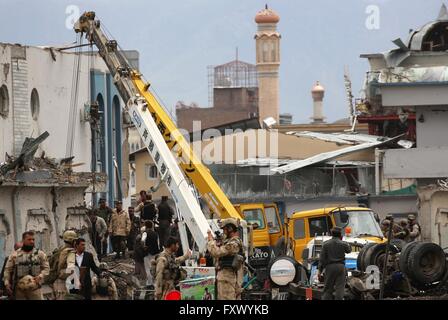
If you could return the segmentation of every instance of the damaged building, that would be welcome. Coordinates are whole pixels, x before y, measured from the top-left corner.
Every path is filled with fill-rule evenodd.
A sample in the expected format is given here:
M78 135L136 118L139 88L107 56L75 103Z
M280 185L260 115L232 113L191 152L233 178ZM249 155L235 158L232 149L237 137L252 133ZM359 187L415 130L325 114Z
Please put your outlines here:
M437 243L443 247L448 246L448 198L446 178L448 177L448 144L446 138L448 134L448 96L447 92L448 78L448 12L444 4L437 19L428 23L419 29L411 31L406 42L399 39L393 41L397 48L385 53L365 54L360 56L369 60L370 69L367 73L364 91L366 95L357 102L358 121L369 124L369 133L390 136L401 135L410 142L406 149L382 149L377 151L382 163L382 175L386 179L407 179L412 181L418 197L418 216L422 229L423 240Z
M86 229L86 206L95 204L99 197L104 197L111 206L116 199L128 199L129 188L128 141L130 122L124 115L122 109L123 104L114 85L110 74L101 57L93 51L82 51L74 46L56 47L40 47L0 43L0 166L4 169L0 175L0 264L24 231L32 229L38 233L38 241L41 248L51 250L59 244L59 237L66 228ZM40 138L44 133L46 137L35 146L32 157L22 158L27 142ZM125 54L133 65L138 66L138 52L130 51Z

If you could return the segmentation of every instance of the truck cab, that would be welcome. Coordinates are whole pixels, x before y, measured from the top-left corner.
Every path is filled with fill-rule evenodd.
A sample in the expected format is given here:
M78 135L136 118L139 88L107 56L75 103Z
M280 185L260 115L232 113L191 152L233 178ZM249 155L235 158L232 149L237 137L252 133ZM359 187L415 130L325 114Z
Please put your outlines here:
M331 208L323 208L307 211L295 212L290 219L288 225L289 236L291 240L294 253L294 258L301 263L303 259L303 251L308 245L313 240L317 237L328 236L332 227L337 226L342 227L344 234L344 238L353 240L360 239L359 243L370 242L385 242L379 225L375 218L374 213L371 209L363 207L335 207Z
M283 222L280 217L276 203L246 203L244 204L235 204L234 207L244 218L248 223L252 225L254 232L254 246L274 246L283 234Z

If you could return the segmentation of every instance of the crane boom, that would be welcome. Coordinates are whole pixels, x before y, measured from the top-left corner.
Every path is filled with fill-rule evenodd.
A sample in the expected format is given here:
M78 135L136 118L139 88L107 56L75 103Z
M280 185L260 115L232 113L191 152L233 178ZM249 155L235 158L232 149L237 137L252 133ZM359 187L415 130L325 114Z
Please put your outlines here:
M100 21L95 18L95 12L86 12L79 19L74 27L76 32L85 33L88 40L96 45L100 54L109 70L119 93L125 103L125 108L130 116L151 156L164 179L176 203L200 249L205 248L205 238L210 228L190 185L184 176L188 177L213 214L217 214L220 218L242 218L216 182L208 170L195 155L192 148L176 126L152 92L148 90L150 85L146 82L138 71L132 68L118 50L117 42L107 38L101 27Z

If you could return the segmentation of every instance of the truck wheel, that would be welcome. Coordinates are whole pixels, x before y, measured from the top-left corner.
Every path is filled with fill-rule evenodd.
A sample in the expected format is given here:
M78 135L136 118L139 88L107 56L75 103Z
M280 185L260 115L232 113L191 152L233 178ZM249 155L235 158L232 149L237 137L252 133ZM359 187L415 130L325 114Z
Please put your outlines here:
M408 275L408 258L411 251L418 242L410 242L405 245L401 251L399 258L399 267L401 272L407 275Z
M365 263L364 265L364 260L365 254L369 248L370 248L376 244L374 243L367 243L367 244L363 246L358 255L357 260L357 269L360 271L365 271L366 267Z
M385 256L387 245L387 243L374 244L366 254L365 259L366 267L369 265L375 265L379 267L381 270L384 266ZM398 249L394 246L389 244L389 253L394 254L399 253Z
M442 279L445 272L446 262L445 253L441 247L434 243L418 243L411 251L408 258L408 265L409 275L413 280L419 284L424 285L439 281Z

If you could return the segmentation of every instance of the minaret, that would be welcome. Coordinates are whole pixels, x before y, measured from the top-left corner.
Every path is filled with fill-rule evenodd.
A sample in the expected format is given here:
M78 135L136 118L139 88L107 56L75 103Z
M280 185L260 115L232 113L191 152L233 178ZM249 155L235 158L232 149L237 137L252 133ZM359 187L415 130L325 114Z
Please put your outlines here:
M312 121L313 124L324 123L325 121L324 122L325 117L323 115L323 100L325 91L324 87L320 85L319 81L317 81L315 85L313 87L311 92L313 101L313 117L310 118L314 121Z
M279 124L279 77L280 55L280 40L281 36L277 31L277 24L280 19L279 15L267 6L262 10L256 14L255 18L258 28L255 38L256 42L256 64L258 76L259 104L258 102L259 114L260 123L267 117L273 117Z

